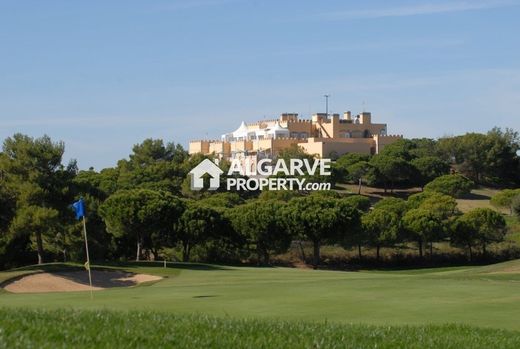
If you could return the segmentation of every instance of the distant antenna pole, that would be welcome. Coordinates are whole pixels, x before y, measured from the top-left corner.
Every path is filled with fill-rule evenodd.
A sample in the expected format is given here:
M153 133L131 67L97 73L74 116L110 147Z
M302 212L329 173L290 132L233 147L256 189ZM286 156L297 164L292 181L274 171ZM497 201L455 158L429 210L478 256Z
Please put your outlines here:
M330 96L329 94L325 94L324 96L326 100L326 116L328 119L328 100Z
M366 105L365 101L362 102L363 108L363 112L367 111L366 110Z

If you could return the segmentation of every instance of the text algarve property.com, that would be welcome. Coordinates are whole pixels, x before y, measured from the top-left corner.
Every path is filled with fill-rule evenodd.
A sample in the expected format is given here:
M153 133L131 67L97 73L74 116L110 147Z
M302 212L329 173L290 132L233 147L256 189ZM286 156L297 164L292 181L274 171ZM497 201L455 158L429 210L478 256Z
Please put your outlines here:
M265 190L300 190L304 191L327 190L331 190L331 183L325 182L307 182L307 178L298 178L298 176L313 176L317 175L322 176L331 176L330 168L331 164L331 159L316 159L312 160L304 159L290 159L287 165L287 161L283 159L277 159L274 165L272 159L262 159L257 162L253 162L247 159L232 159L230 167L227 173L226 184L226 190L248 191ZM190 171L191 185L191 190L200 190L204 188L203 175L210 175L210 185L208 190L218 190L221 184L219 176L225 172L218 166L218 162L205 159ZM291 177L278 177L281 175Z

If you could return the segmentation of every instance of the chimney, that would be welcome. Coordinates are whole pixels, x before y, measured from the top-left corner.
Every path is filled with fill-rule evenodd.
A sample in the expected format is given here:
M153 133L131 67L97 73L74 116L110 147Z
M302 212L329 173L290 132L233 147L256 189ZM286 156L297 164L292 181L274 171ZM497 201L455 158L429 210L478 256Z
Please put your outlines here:
M282 113L280 116L279 121L282 122L294 121L298 121L298 113Z
M313 113L311 120L316 123L317 122L322 122L327 121L327 114L325 113L315 113L314 115Z
M352 120L351 116L351 112L350 111L346 111L345 113L344 111L343 118L344 120L348 120L350 121Z

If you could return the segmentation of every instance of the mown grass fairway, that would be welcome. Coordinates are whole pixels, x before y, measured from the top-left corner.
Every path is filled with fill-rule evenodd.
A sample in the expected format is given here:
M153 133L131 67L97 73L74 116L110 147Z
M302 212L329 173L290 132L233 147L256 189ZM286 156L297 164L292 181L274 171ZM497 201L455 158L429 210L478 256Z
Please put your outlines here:
M232 267L190 264L173 264L169 267L125 265L122 269L165 276L164 280L151 284L128 288L115 288L95 292L94 300L90 300L87 292L32 294L11 294L4 291L0 292L0 307L22 307L52 309L63 308L129 310L151 310L180 314L200 314L238 318L261 318L289 320L320 321L382 325L411 325L452 323L515 330L520 330L520 260L490 266L400 271L347 272L275 268ZM0 281L6 278L7 273L0 273ZM52 265L45 268L60 268Z

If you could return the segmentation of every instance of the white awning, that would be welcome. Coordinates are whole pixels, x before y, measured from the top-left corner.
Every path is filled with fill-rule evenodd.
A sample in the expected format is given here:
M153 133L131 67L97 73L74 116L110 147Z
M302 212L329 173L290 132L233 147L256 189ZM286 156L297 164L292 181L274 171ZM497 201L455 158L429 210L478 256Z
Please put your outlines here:
M246 138L248 134L248 128L244 121L242 121L242 122L238 129L233 132L232 133L233 137L236 138Z

